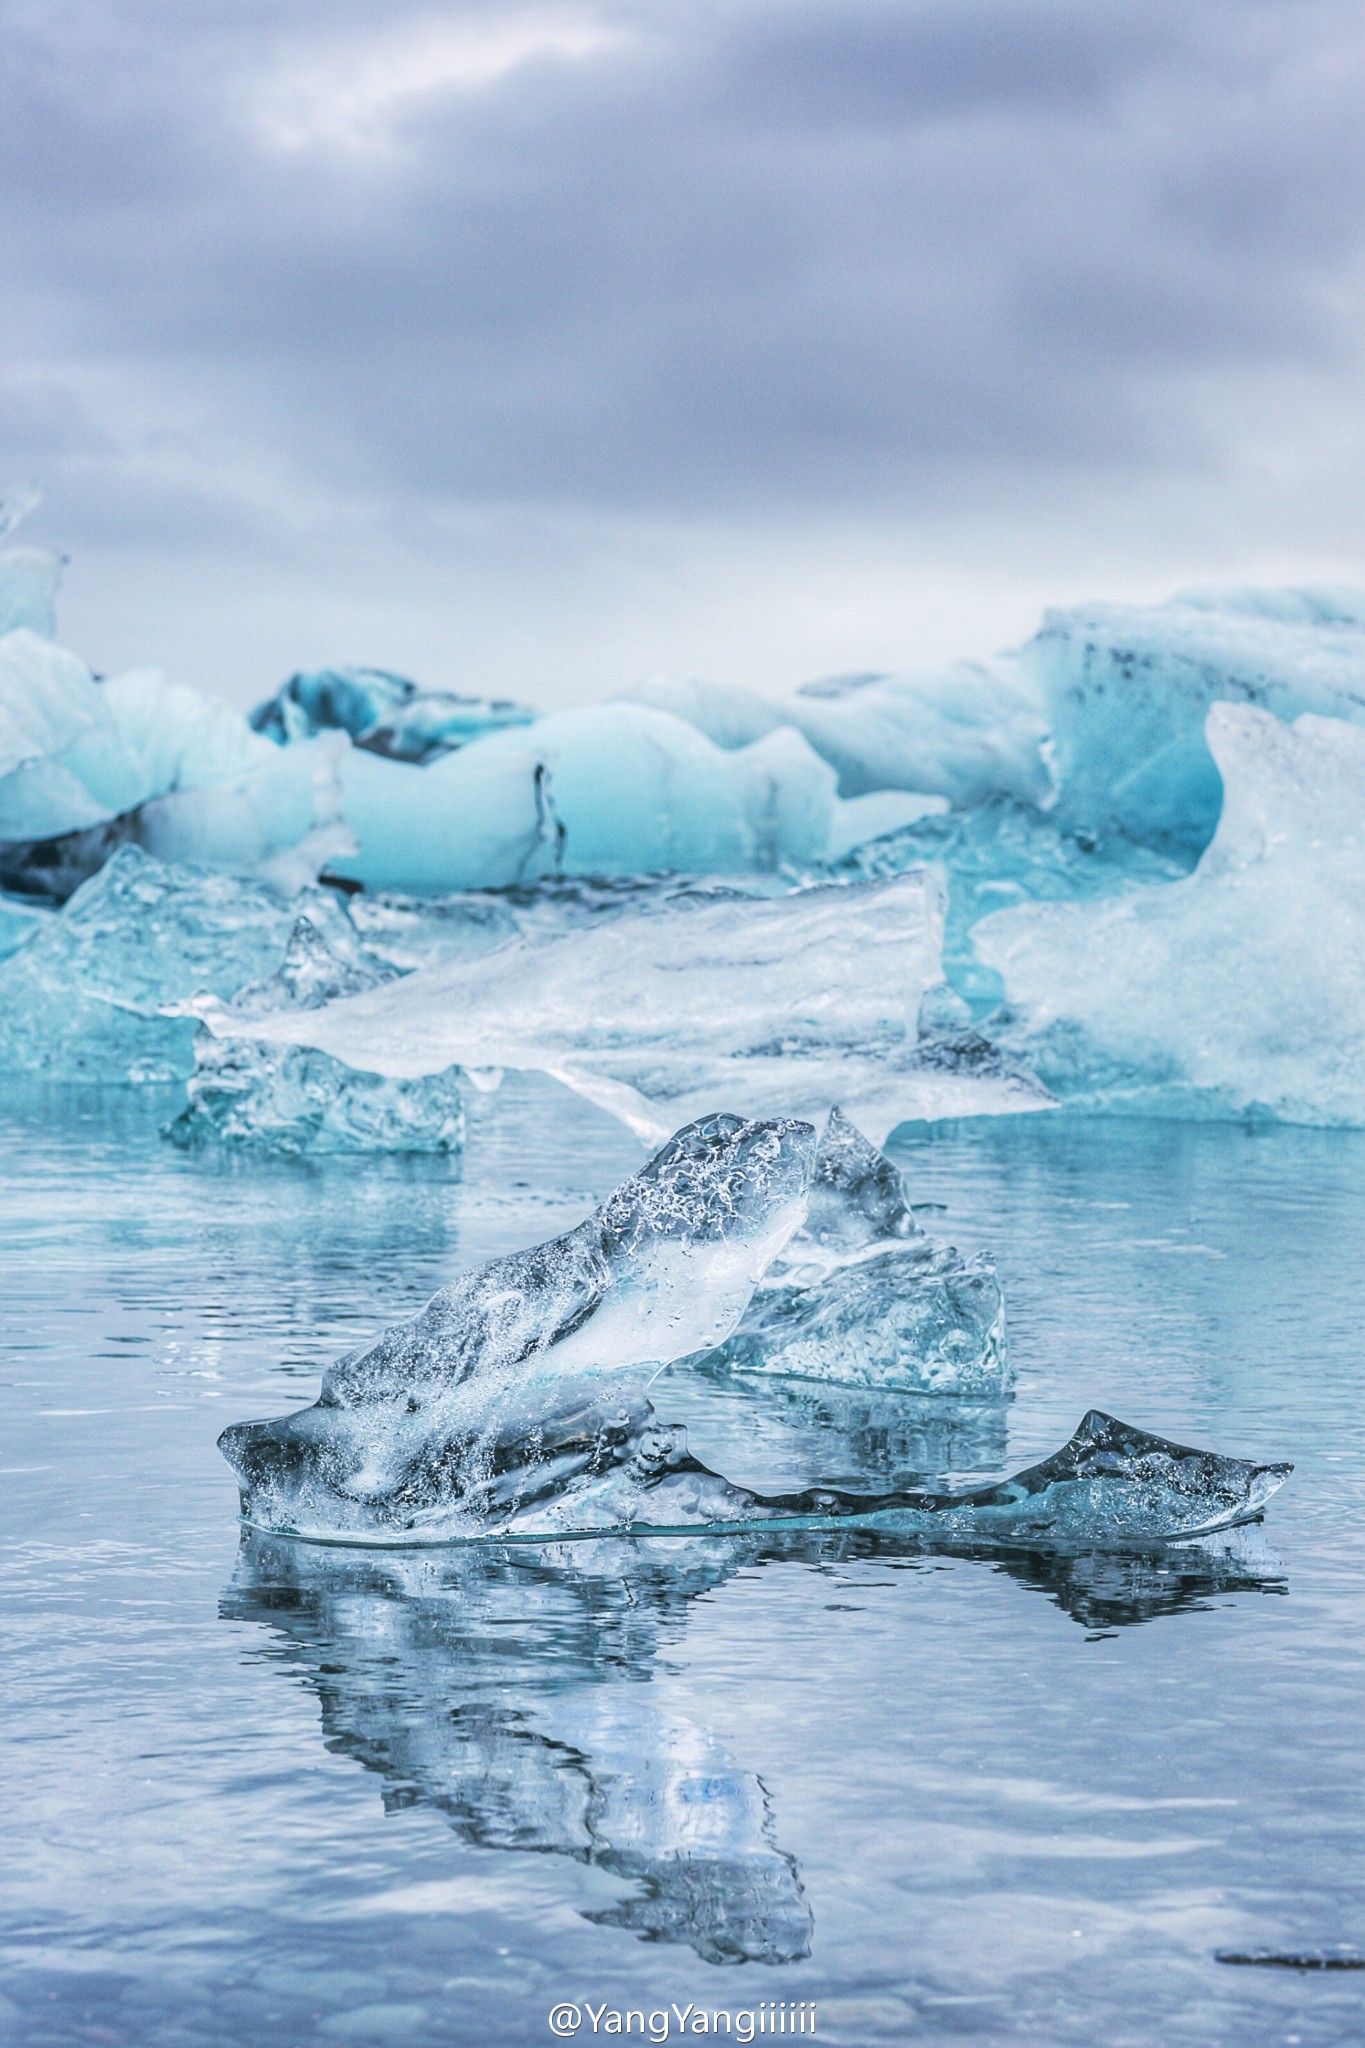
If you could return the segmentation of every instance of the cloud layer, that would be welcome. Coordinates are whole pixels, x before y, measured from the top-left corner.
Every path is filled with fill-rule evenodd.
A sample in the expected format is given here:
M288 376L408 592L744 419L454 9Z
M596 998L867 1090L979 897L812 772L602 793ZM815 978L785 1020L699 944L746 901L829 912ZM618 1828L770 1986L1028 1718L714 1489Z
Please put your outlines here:
M981 583L989 537L1005 583L1092 573L1096 513L1128 578L1314 558L1339 575L1365 542L1360 453L1365 36L1357 6L1328 0L702 0L695 5L417 6L398 0L10 1L1 103L7 355L0 411L5 466L45 484L49 526L110 594L118 571L151 630L152 583L195 590L195 610L256 620L245 638L265 656L273 626L323 605L328 557L347 564L339 611L353 617L355 574L370 561L375 604L481 616L491 658L520 557L542 610L546 654L582 621L564 594L574 577L638 610L668 585L655 661L675 658L664 634L736 546L753 560L754 604L780 605L823 533L849 562L920 548L942 579ZM760 635L758 613L736 622L737 647ZM847 665L890 651L849 643Z

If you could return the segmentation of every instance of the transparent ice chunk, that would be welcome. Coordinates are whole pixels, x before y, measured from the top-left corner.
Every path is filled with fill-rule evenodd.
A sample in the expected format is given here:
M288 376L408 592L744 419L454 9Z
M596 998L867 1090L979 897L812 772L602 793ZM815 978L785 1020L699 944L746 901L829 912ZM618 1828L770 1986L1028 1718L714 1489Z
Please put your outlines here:
M358 1072L309 1047L273 1047L246 1039L221 1040L202 1030L195 1041L195 1067L187 1082L188 1105L165 1134L185 1147L216 1141L284 1153L369 1151L448 1152L461 1147L464 1129L463 1101L456 1071L407 1081ZM296 918L282 964L274 974L240 989L236 1001L243 1013L266 1014L284 1008L308 1009L392 978L394 968L361 946L338 913L332 920L331 943L307 914Z
M285 1154L379 1151L445 1153L460 1150L464 1134L463 1100L457 1072L405 1082L357 1072L308 1047L272 1048L246 1040L218 1041L203 1033L195 1045L195 1067L187 1082L188 1104L165 1134L185 1148L216 1142Z
M941 897L935 880L916 874L859 886L812 888L769 900L718 888L645 897L637 909L550 936L532 932L481 961L438 967L313 1012L282 1014L259 1025L225 1011L206 1014L215 1033L311 1044L362 1070L408 1079L459 1064L467 1068L535 1069L548 1073L656 1141L718 1100L733 1100L751 1114L822 1118L836 1101L878 1142L905 1119L1032 1110L1052 1101L1028 1073L967 1031L919 1028L924 998L940 987Z
M704 1364L850 1385L975 1399L999 1396L1009 1384L1003 1300L993 1264L986 1256L967 1257L927 1237L913 1219L898 1170L835 1108L826 1124L816 1162L807 1220L783 1254L769 1266L734 1334Z
M684 1428L648 1420L616 1445L610 1467L526 1506L507 1525L521 1536L576 1532L660 1533L703 1527L717 1532L743 1528L854 1526L887 1530L933 1542L1104 1548L1185 1539L1254 1518L1293 1470L1290 1465L1229 1458L1169 1441L1092 1409L1060 1452L995 1485L949 1490L916 1489L876 1496L817 1486L787 1495L764 1495L731 1484L690 1456Z
M764 1268L803 1219L817 1138L810 1125L794 1120L756 1122L720 1114L686 1127L575 1230L540 1247L492 1261L436 1294L420 1314L332 1367L317 1405L281 1422L235 1426L220 1441L243 1486L244 1511L252 1522L400 1532L435 1517L482 1521L495 1502L567 1476L598 1460L600 1438L636 1428L642 1404L628 1392L599 1413L597 1382L613 1373L640 1376L690 1352L711 1349L731 1332Z
M416 1544L499 1534L522 1537L848 1525L946 1541L1110 1544L1194 1535L1254 1516L1291 1468L1225 1458L1172 1443L1092 1410L1062 1451L1006 1481L962 1490L915 1486L873 1494L820 1485L774 1496L733 1484L689 1454L685 1428L656 1419L641 1379L671 1361L717 1350L735 1328L759 1280L805 1219L816 1165L816 1132L801 1121L754 1122L720 1114L687 1127L577 1229L545 1245L490 1262L436 1295L417 1316L337 1362L313 1407L274 1421L230 1425L218 1441L238 1477L244 1518L254 1526L335 1541ZM910 1234L885 1177L841 1131L830 1148L816 1232L843 1244L850 1211L891 1238Z

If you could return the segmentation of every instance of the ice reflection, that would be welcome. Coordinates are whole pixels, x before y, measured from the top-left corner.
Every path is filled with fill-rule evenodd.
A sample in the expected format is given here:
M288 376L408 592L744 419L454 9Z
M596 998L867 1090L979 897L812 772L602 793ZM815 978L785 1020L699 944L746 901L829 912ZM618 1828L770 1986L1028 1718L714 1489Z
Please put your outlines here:
M601 1868L630 1887L620 1902L586 1916L650 1939L689 1944L708 1963L786 1963L809 1954L813 1920L794 1857L782 1849L760 1759L735 1760L712 1730L665 1707L650 1680L680 1649L693 1604L742 1572L780 1563L815 1570L885 1567L915 1570L923 1550L879 1535L600 1540L535 1547L471 1544L437 1552L384 1553L317 1546L248 1530L220 1611L226 1619L259 1622L271 1632L270 1653L302 1672L320 1700L325 1745L380 1774L387 1809L424 1804L443 1812L463 1839L480 1847L561 1855ZM982 1554L981 1565L1045 1595L1095 1634L1193 1610L1231 1592L1284 1592L1284 1577L1256 1529L1146 1554Z

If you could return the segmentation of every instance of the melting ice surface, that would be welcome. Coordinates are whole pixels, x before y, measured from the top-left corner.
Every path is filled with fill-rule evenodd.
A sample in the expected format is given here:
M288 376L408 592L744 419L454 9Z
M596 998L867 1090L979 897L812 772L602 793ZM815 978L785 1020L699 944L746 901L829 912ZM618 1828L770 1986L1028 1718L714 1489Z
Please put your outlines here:
M684 1427L658 1422L640 1380L677 1358L705 1358L895 1387L933 1387L949 1381L941 1327L925 1338L925 1313L907 1314L903 1275L876 1273L888 1240L903 1247L916 1236L894 1168L840 1117L818 1147L810 1125L716 1116L689 1126L575 1230L534 1250L495 1260L435 1295L418 1316L334 1365L316 1405L277 1422L230 1425L219 1444L240 1479L244 1519L257 1527L328 1540L417 1543L490 1535L521 1537L850 1524L948 1540L1117 1543L1197 1535L1253 1517L1291 1469L1193 1451L1091 1411L1061 1451L1002 1483L981 1488L856 1495L821 1486L767 1497L730 1483L690 1455ZM758 1282L809 1215L809 1239L797 1258L824 1260L824 1277L784 1291L731 1345ZM961 1375L969 1393L1001 1380L998 1288L979 1373ZM928 1355L920 1366L899 1355L918 1336ZM969 1311L963 1335L968 1350L975 1336ZM929 1285L947 1292L941 1269Z
M219 1005L203 1012L214 1032L315 1046L354 1067L411 1079L459 1064L467 1070L540 1069L657 1141L681 1121L703 1114L718 1100L737 1100L750 1114L820 1117L837 1101L878 1143L904 1119L1038 1109L1052 1100L1025 1068L1000 1058L984 1040L934 1011L941 994L942 896L931 876L909 874L856 887L810 888L766 900L721 887L648 899L632 914L548 938L527 934L485 960L451 963L319 1008L249 1019Z
M836 1107L827 1122L815 1161L806 1220L785 1251L771 1262L735 1332L713 1353L710 1364L855 1386L970 1397L997 1396L1008 1383L1004 1306L993 1263L982 1253L968 1259L926 1235L910 1211L899 1172Z

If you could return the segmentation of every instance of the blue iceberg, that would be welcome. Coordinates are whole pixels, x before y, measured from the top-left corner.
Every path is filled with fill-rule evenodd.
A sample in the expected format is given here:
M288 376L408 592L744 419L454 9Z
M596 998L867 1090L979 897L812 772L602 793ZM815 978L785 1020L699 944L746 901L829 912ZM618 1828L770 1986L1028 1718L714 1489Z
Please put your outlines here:
M417 683L386 671L367 668L345 668L296 673L275 695L250 713L250 727L282 746L329 731L345 731L358 746L390 758L422 764L489 732L534 721L535 712L511 701L424 690Z
M1365 723L1365 596L1347 590L1190 591L1154 607L1095 605L1047 614L1042 631L1019 657L1036 681L1046 707L1058 819L1098 837L1114 834L1194 859L1209 843L1219 819L1222 793L1218 766L1204 738L1207 715L1216 702L1261 708L1286 721L1309 712Z
M1099 902L1037 903L993 914L976 927L972 938L980 957L1003 978L1008 1008L993 1028L1066 1099L1091 1109L1283 1119L1306 1123L1361 1125L1365 1115L1365 728L1308 714L1288 725L1261 709L1219 703L1208 712L1207 743L1224 785L1223 807L1212 843L1189 878Z
M53 1079L157 1083L186 1077L193 1069L196 1022L190 1015L166 1015L167 1008L205 990L229 995L277 967L296 913L261 886L210 873L165 867L133 846L125 846L75 894L60 915L50 915L12 956L0 963L0 1071L41 1073ZM325 901L316 906L320 919L329 913Z

